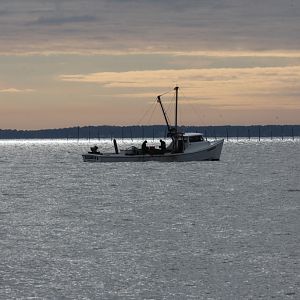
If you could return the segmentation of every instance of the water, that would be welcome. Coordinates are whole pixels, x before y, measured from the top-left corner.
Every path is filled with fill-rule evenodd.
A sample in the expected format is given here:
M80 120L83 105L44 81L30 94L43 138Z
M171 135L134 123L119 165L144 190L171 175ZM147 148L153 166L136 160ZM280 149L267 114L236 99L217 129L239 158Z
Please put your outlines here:
M1 141L0 211L0 299L224 299L300 299L299 253L300 161L300 139L297 140L249 141L243 140L225 142L220 162L161 163L157 162L135 163L83 163L80 155L95 143L68 141ZM111 141L100 141L101 150L111 148ZM130 143L125 140L120 146L126 148Z

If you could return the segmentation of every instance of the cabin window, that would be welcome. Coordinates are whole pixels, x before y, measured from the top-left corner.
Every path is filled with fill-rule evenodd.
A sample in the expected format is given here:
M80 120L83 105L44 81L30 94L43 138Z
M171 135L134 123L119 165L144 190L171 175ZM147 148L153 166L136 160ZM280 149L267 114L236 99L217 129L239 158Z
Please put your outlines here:
M204 141L204 140L203 136L199 136L201 135L197 136L190 136L189 139L190 144L191 143Z

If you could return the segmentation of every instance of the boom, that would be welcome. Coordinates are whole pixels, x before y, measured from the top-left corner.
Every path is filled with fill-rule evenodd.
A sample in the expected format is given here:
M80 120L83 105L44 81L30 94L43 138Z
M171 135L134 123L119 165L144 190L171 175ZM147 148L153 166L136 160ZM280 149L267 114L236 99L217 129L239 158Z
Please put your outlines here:
M157 95L157 101L160 105L164 116L164 118L168 128L168 131L171 132L171 128L169 124L168 118L162 103L161 100L160 96L161 98L160 94L158 97Z

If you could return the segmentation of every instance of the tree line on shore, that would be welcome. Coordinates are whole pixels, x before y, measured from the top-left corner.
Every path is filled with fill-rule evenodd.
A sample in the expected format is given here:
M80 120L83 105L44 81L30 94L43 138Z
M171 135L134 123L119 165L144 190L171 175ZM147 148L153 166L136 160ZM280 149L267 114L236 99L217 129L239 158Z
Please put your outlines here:
M99 126L86 126L82 127L78 126L66 128L47 129L37 130L16 130L8 129L0 130L0 139L86 139L117 138L156 138L162 138L167 136L167 130L165 125L126 126L114 126L103 125ZM241 126L232 126L228 125L226 126L179 126L179 131L186 132L201 132L207 138L214 138L218 137L229 138L249 138L256 137L261 138L268 137L272 138L279 137L281 138L288 137L294 138L300 136L300 125L263 125Z

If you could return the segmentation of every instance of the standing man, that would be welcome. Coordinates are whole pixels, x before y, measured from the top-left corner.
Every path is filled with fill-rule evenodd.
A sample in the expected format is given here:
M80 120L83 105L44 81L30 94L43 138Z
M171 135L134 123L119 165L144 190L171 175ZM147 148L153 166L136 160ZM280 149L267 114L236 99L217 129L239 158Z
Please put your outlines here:
M163 153L163 155L166 151L166 145L165 141L164 141L160 139L161 146L160 144L161 153Z
M146 144L147 144L147 140L145 140L142 144L142 150L143 154L147 153L148 148Z

